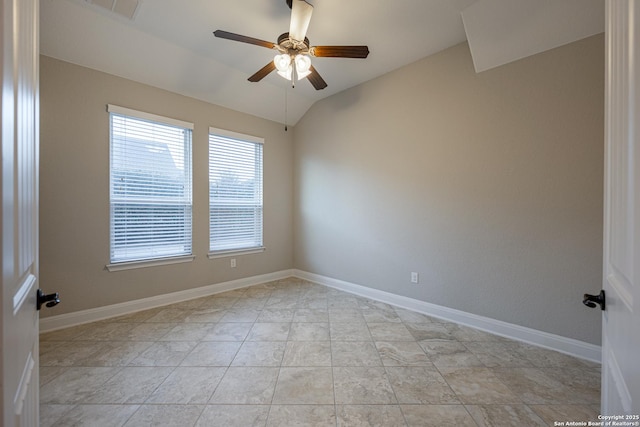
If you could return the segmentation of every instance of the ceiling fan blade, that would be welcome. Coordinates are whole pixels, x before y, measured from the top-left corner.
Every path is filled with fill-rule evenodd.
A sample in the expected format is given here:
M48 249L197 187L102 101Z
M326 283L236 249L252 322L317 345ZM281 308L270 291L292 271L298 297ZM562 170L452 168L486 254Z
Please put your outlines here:
M309 49L310 55L317 57L332 57L355 58L367 58L369 51L368 46L315 46Z
M311 65L309 69L311 73L307 76L307 78L314 87L317 90L321 90L327 87L327 84L324 80L319 74L315 68Z
M301 42L305 40L306 35L313 11L313 6L303 0L293 0L292 7L289 37L294 40Z
M258 82L268 75L270 73L276 69L276 67L273 61L270 61L270 62L258 71L247 79L251 82Z
M217 37L245 43L256 45L264 47L271 49L275 47L275 43L270 42L250 37L229 32L221 30L216 30L213 34Z

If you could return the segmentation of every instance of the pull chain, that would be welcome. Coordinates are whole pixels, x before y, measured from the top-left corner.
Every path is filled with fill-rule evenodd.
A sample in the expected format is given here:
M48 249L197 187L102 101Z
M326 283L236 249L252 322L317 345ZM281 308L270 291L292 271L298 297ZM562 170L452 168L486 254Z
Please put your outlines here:
M287 125L288 107L288 91L285 87L285 115L284 120L285 128L285 132L288 130Z

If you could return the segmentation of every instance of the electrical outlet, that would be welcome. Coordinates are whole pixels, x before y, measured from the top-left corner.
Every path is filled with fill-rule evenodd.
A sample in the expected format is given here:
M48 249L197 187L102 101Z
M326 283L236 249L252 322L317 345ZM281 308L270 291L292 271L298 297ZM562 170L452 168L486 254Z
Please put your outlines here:
M231 258L230 261L230 267L232 268L236 268L236 260L235 258Z
M419 276L417 272L411 272L411 283L418 284L419 282Z

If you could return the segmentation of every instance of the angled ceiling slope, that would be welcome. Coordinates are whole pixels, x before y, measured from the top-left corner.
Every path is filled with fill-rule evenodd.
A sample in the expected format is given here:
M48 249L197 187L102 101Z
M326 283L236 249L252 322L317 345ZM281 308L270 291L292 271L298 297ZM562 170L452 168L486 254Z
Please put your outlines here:
M290 11L284 0L250 0L223 2L208 0L40 0L41 54L146 84L273 121L294 125L315 102L460 43L468 39L477 73L485 70L601 32L604 25L604 0L404 0L399 2L359 0L310 0L314 7L314 16L307 34L310 41L331 45L342 44L345 40L358 45L368 45L371 52L367 59L350 59L314 58L313 65L328 83L327 89L317 91L309 84L299 84L292 90L289 82L274 73L255 84L246 80L274 56L275 52L258 47L216 38L212 32L219 28L265 40L274 40L289 27ZM288 112L285 117L285 98Z
M476 72L480 72L597 34L604 32L604 0L479 0L462 11L464 25Z

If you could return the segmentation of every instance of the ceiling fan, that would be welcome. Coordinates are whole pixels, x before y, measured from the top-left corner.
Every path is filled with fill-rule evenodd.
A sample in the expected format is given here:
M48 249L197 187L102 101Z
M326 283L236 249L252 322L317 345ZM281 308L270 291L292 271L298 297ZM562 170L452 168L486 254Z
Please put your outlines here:
M281 34L275 43L262 40L221 30L213 31L216 37L242 42L277 50L278 54L264 67L247 79L252 82L258 82L275 70L284 78L292 81L292 85L295 85L295 81L306 77L317 91L326 88L327 84L310 62L312 57L366 58L370 52L367 46L311 46L306 34L314 7L304 0L285 0L291 9L291 18L289 32Z

